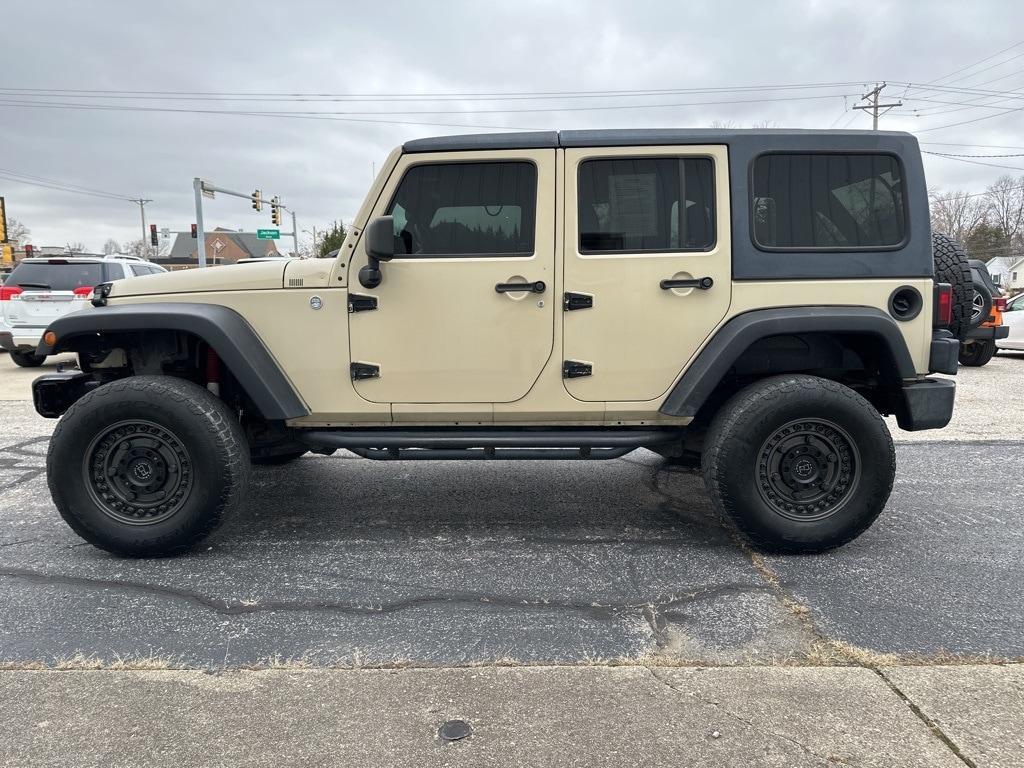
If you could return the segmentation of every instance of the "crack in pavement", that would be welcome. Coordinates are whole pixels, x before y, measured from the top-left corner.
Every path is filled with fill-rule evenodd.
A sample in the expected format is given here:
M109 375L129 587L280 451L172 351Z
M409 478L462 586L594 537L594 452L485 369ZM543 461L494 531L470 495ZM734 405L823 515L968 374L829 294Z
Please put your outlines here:
M614 620L629 614L642 614L643 610L659 608L667 610L728 595L768 591L767 587L755 584L728 583L664 596L659 600L624 604L543 600L468 592L451 592L445 595L429 595L373 604L349 603L337 601L228 601L181 588L109 579L96 579L57 574L47 574L25 569L0 569L0 576L43 584L51 584L152 595L189 602L223 615L233 616L261 613L299 612L334 613L371 616L384 615L422 606L461 604L517 609L571 611L602 621Z
M965 754L958 744L929 716L904 692L887 676L881 668L875 667L868 667L873 672L891 689L896 696L902 700L919 720L960 760L969 768L977 768L977 764Z
M700 703L711 707L738 722L757 732L794 745L808 755L825 761L830 764L846 765L850 764L846 760L836 755L823 755L805 744L785 734L766 728L755 722L746 718L724 706L720 702L703 698L694 692L681 689L674 685L668 680L659 675L657 670L652 667L645 667L655 680L678 694L686 694Z

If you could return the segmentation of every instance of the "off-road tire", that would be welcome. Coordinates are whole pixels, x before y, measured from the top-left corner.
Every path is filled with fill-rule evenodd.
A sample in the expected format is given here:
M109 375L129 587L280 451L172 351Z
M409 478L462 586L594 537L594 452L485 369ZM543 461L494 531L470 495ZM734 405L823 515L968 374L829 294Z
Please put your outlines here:
M45 361L45 357L31 352L11 351L10 356L12 360L17 366L25 368L32 368L41 366Z
M996 351L996 345L994 340L986 340L982 341L975 341L961 344L958 359L961 365L971 367L981 367L988 363L992 358Z
M732 519L740 531L757 548L771 552L814 553L837 547L859 536L871 525L883 509L891 491L895 473L895 456L892 438L882 418L869 402L851 389L833 381L812 376L792 374L765 378L744 388L724 404L711 421L703 452L702 471L708 493L717 510ZM803 487L800 493L834 493L787 506L785 495L776 493L785 480L772 467L782 471L786 457L796 452L798 467L802 450L821 474L804 476L809 481L821 476L822 484Z
M60 420L50 442L47 458L48 485L55 504L62 517L79 536L97 547L119 555L139 557L175 555L186 551L216 529L240 504L249 479L249 448L237 419L225 403L195 383L167 376L135 376L104 384L76 401Z
M961 245L947 235L933 232L932 239L935 281L952 285L953 292L952 321L949 329L956 338L962 341L970 329L970 322L974 293L973 279L966 255Z

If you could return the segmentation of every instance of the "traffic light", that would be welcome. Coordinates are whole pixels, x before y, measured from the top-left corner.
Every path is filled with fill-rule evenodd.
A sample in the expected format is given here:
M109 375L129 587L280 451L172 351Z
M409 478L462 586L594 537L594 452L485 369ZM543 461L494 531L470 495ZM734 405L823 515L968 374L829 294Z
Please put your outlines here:
M276 226L280 226L281 222L281 216L279 204L279 197L275 196L271 201L272 213L271 217L272 223Z
M6 216L5 202L4 198L0 195L0 243L7 243L8 241L7 221Z
M255 189L252 195L252 208L259 213L262 209L263 203L262 199L261 190Z
M152 246L158 246L158 239L157 226L154 224L150 224L150 241Z
M197 224L193 223L192 225L191 223L191 236L193 239L197 239Z
M31 244L25 244L24 248L24 252L25 258L29 258L33 257L34 253L34 246Z

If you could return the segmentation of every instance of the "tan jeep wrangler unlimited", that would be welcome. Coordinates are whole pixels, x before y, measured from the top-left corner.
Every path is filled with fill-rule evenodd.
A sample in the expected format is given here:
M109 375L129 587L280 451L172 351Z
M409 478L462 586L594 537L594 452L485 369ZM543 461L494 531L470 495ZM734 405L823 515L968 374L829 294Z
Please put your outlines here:
M410 141L387 157L336 258L227 266L118 281L97 287L90 307L50 325L38 353L78 352L82 370L41 377L33 386L36 408L43 416L60 417L48 454L49 485L58 511L78 534L98 547L128 555L182 552L211 532L244 498L251 464L285 463L309 451L328 454L342 448L369 459L611 459L641 447L679 458L698 454L712 501L759 547L785 551L819 551L851 540L868 528L886 504L896 471L893 444L881 414L895 414L903 430L941 428L951 418L955 385L928 372L955 373L959 343L950 329L969 309L935 273L925 180L917 140L903 133L818 131L598 130L445 137Z

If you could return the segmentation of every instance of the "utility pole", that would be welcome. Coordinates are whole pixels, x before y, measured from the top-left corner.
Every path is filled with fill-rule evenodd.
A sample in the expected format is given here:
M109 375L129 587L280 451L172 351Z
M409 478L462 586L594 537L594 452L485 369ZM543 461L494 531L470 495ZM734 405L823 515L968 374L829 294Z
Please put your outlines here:
M879 104L879 98L880 94L887 84L884 82L877 83L875 88L860 97L860 100L871 99L870 104L856 105L851 108L872 112L873 120L872 130L878 130L878 121L880 114L879 110L884 109L887 111L892 108L902 106L902 101L888 104Z
M148 233L144 207L146 203L152 202L152 199L145 199L141 198L130 200L140 206L140 210L142 230L142 251L149 251L147 244Z

